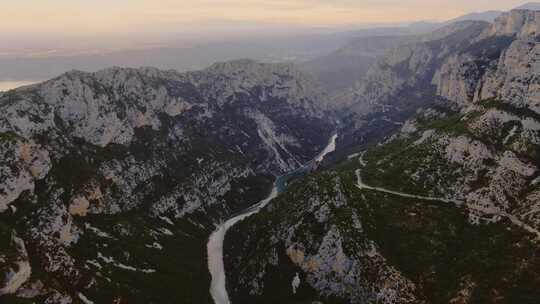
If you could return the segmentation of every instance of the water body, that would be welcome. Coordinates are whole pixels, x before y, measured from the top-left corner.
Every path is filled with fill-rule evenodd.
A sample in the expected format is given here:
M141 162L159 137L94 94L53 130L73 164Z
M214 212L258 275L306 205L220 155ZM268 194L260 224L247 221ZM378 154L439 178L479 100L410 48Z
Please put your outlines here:
M240 221L252 215L257 213L268 204L271 200L275 198L286 189L287 181L296 176L313 170L324 158L328 154L334 151L336 146L337 133L330 138L328 144L322 152L312 160L301 167L277 178L270 194L263 200L241 212L240 214L236 215L217 228L211 235L207 244L208 265L212 280L211 281L210 292L213 299L216 304L230 304L226 287L226 278L223 259L223 245L226 232L233 226Z
M32 84L39 82L39 81L26 80L23 80L19 81L0 81L0 92L5 91L6 91L20 87Z

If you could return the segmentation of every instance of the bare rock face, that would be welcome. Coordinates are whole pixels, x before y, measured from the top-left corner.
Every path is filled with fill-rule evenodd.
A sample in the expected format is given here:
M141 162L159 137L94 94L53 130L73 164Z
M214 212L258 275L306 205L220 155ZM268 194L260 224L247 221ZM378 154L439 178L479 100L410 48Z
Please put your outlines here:
M335 123L325 113L322 95L310 81L290 65L260 64L252 61L242 60L217 64L203 71L184 73L147 68L136 69L112 68L94 73L72 71L46 82L3 93L0 97L0 153L5 156L0 161L0 221L15 231L28 250L19 250L17 264L7 271L2 293L14 294L18 290L34 290L38 283L42 292L21 292L45 303L70 303L77 299L98 297L102 301L118 301L109 297L107 290L119 290L117 297L130 301L135 298L148 302L164 301L152 281L152 276L160 269L174 269L169 276L177 278L198 276L181 288L168 286L169 297L179 301L195 296L203 302L209 299L208 291L193 287L207 286L207 273L202 269L187 271L193 264L203 268L205 262L203 246L207 234L216 222L257 199L275 175L294 169L313 157L326 143ZM172 260L155 260L155 250L161 250L164 255L183 255L191 263L171 266ZM28 255L36 264L41 275L38 282L29 274ZM144 274L144 278L126 282L125 271ZM201 250L200 254L178 249L185 247ZM200 294L190 295L195 289Z
M540 168L537 157L540 144L538 138L540 134L539 117L534 111L524 111L518 106L509 106L500 101L470 107L462 113L457 113L445 118L419 118L415 121L409 121L409 126L401 136L395 136L391 142L405 141L412 151L422 151L422 159L412 160L408 168L409 160L405 161L401 170L407 173L412 182L434 195L463 202L471 213L471 221L477 224L502 220L504 214L510 214L522 220L536 229L540 229L537 223L537 204L532 202L536 196L535 191L535 180L540 172ZM400 161L390 157L379 164L391 165Z
M339 177L323 173L298 182L259 213L232 228L227 235L225 245L228 290L233 302L290 303L325 301L342 303L429 303L434 302L465 303L498 301L535 303L538 279L524 284L523 278L538 276L536 253L540 236L540 208L538 188L540 184L540 129L538 73L538 12L517 10L504 14L492 24L474 23L440 31L422 41L401 46L391 51L370 70L363 82L338 97L353 118L354 129L370 128L376 120L391 120L393 112L404 113L429 103L436 104L401 126L402 132L363 153L350 154L348 163L339 165ZM486 275L495 259L512 265L494 275ZM357 187L351 179L357 173L368 187ZM455 251L455 244L469 243L463 253ZM522 287L532 296L519 300ZM478 266L489 259L488 267Z
M365 77L353 87L338 94L332 96L334 103L346 118L345 122L348 126L343 133L342 142L346 145L356 146L366 144L365 139L378 136L382 139L396 131L409 118L415 115L416 111L420 108L426 107L441 99L439 95L457 96L473 94L477 86L469 85L469 75L468 71L466 80L444 85L440 82L446 82L446 78L455 79L453 65L457 63L458 59L451 59L457 57L474 44L477 37L490 26L488 22L466 21L449 25L428 35L419 37L415 40L388 51L385 56L372 66ZM446 60L456 60L445 69Z
M69 207L69 213L73 216L86 216L86 213L87 215L90 204L87 198L83 197L77 197L72 200L72 201Z
M537 43L523 40L518 40L513 42L501 57L496 68L488 72L479 84L479 89L475 100L478 101L492 98L506 101L518 107L526 107L540 114L540 85L539 80L540 74L540 48Z
M486 30L482 37L498 35L508 35L506 36L516 35L518 39L524 38L526 39L535 36L540 33L540 12L535 10L512 10L504 13L496 19L490 29Z
M445 63L437 72L432 80L433 84L437 86L437 94L455 102L461 107L465 106L474 99L477 89L477 85L482 75L481 69L474 63L474 59L470 56L460 55L462 56L454 55L448 59Z
M15 293L30 277L32 272L30 266L28 254L23 240L16 235L14 231L9 232L4 230L0 232L2 234L3 247L0 251L0 295L11 294Z
M255 87L260 88L263 102L272 98L281 98L285 99L294 106L302 107L309 111L308 114L321 114L317 108L324 104L322 93L312 80L304 75L291 64L267 64L257 63L250 60L238 60L229 62L217 63L211 66L207 70L200 72L195 72L190 75L194 81L209 88L202 93L208 98L215 98L220 105L224 104L235 94L249 93L251 89Z
M0 129L3 133L5 153L13 151L13 158L5 161L22 163L26 169L12 173L15 177L3 183L5 196L0 202L0 209L5 210L8 203L16 198L21 192L32 188L32 180L44 178L50 168L49 152L57 159L67 152L60 145L41 149L33 140L48 133L50 138L70 141L74 138L80 138L89 144L104 148L111 144L128 146L133 143L136 130L146 128L157 132L164 128L161 114L169 117L194 116L195 120L213 117L221 107L232 105L237 99L241 102L249 101L252 94L257 94L258 104L253 104L253 110L257 107L264 107L281 102L301 111L295 112L302 118L312 118L322 120L318 93L308 82L302 83L301 75L289 65L269 65L246 61L217 64L205 71L183 74L161 71L149 68L137 70L131 69L110 69L91 74L79 72L71 72L45 83L7 94L2 105L5 114L0 117ZM297 150L300 143L294 135L281 134L264 111L259 110L256 115L248 114L246 118L255 120L259 127L259 133L264 134L261 139L271 154L277 153L275 162L283 162L282 158L295 159L293 166L298 164L293 151L288 151L287 146L293 145ZM185 130L176 129L174 135L180 140L186 139ZM292 167L280 165L278 170L287 170ZM31 103L32 98L38 102ZM283 150L288 154L282 156Z
M337 299L349 303L413 303L417 300L414 285L398 271L388 263L375 244L367 238L359 215L350 202L340 178L332 173L313 178L276 199L264 210L234 227L227 233L225 242L226 264L226 272L229 278L236 278L227 281L231 301L242 302L275 303L291 303L295 301L324 301L328 299ZM340 220L340 214L347 214L347 221ZM259 250L264 247L272 250ZM289 288L293 284L294 288Z
M415 98L421 99L416 102L425 102L423 92L429 96L434 96L434 92L429 83L436 71L448 57L457 53L471 44L474 38L487 28L489 24L485 22L467 21L450 25L431 34L421 37L417 41L402 45L387 52L386 56L370 69L363 81L347 92L335 97L335 101L363 115L378 111L386 112L390 109L402 107L401 102L407 100L410 104ZM416 97L412 96L407 92L415 90Z
M12 203L23 192L29 190L34 191L35 181L44 178L50 169L51 163L48 151L44 149L32 141L29 141L13 133L5 133L1 135L0 152L4 157L0 161L0 212L5 212L8 208L8 204Z
M525 107L538 112L540 101L538 94L540 88L538 82L538 57L537 36L540 19L539 11L514 10L499 17L493 24L477 37L472 45L458 54L448 58L435 75L433 82L437 87L437 94L456 103L461 107L468 107L471 103L491 99L501 100L519 107Z

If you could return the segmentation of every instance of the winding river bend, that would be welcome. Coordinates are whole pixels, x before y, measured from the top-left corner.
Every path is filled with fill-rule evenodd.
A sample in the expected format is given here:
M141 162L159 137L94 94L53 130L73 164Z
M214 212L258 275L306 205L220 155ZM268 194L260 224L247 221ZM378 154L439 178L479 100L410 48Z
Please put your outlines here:
M287 181L295 176L312 170L317 164L323 160L326 155L334 151L336 147L336 140L339 135L335 134L330 138L328 145L315 158L301 167L277 178L271 192L268 197L248 208L239 214L229 219L215 230L211 235L207 244L208 264L209 271L211 275L211 281L210 292L213 299L216 304L230 304L226 287L226 278L223 259L223 243L226 232L233 226L240 221L258 212L268 204L271 200L275 198L286 189Z

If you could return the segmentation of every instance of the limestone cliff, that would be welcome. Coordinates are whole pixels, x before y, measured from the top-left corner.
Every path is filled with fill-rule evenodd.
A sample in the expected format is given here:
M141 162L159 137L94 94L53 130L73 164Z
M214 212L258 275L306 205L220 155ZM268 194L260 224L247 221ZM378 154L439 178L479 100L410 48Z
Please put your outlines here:
M204 243L214 224L260 197L276 175L291 170L313 157L325 144L333 129L333 121L325 112L321 94L309 79L287 64L261 64L246 60L217 64L203 71L184 73L147 68L112 68L94 73L72 71L46 82L6 92L0 96L0 151L5 157L0 160L0 219L27 249L35 275L31 276L26 263L17 268L3 268L0 290L23 297L30 294L42 301L70 303L82 298L101 303L117 301L165 301L196 298L202 303L208 301ZM13 263L24 260L21 255L6 262ZM171 281L169 285L155 285L159 281ZM177 282L186 282L183 286L171 286ZM1 248L0 255L9 249Z

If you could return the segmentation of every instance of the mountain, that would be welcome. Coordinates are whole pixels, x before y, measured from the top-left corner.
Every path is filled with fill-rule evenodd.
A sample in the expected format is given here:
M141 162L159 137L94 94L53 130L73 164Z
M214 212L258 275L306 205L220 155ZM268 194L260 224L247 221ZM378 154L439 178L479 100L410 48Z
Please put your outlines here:
M354 86L335 94L331 97L337 111L343 114L343 129L340 143L342 151L347 152L349 146L353 147L357 145L365 144L367 139L381 138L398 129L418 108L431 104L436 98L436 87L431 83L436 71L440 68L447 58L474 43L473 39L489 27L489 23L478 21L465 21L447 26L425 35L420 36L411 42L403 44L386 52L386 55L373 64L363 79L359 80Z
M162 69L174 69L181 72L203 69L218 61L228 61L247 58L262 62L282 62L286 61L303 62L329 54L354 39L369 36L410 35L430 31L425 28L410 28L402 26L382 27L330 29L323 28L304 31L289 31L285 34L270 35L264 31L261 35L254 27L249 30L254 34L244 38L224 37L213 35L212 41L202 38L202 42L190 42L174 35L164 39L160 38L142 47L136 46L116 46L114 42L106 47L101 46L103 42L91 47L80 49L80 46L69 48L69 43L62 39L46 39L42 46L37 50L24 48L27 44L18 39L4 43L8 46L12 43L21 44L20 49L3 48L0 57L0 81L25 81L50 79L68 70L81 70L94 72L111 66L132 67L150 66ZM58 50L57 44L66 44L65 49ZM88 45L86 41L80 41L79 45Z
M184 73L147 68L136 69L112 68L93 73L72 71L45 82L0 94L0 150L4 157L0 162L0 232L2 244L0 251L0 295L9 295L0 302L37 301L44 303L77 303L89 299L98 303L211 302L208 290L210 280L206 263L206 241L215 224L262 197L275 176L298 167L315 156L326 144L334 128L333 121L322 106L322 96L311 80L287 64L262 64L247 60L214 64L206 70Z
M132 67L150 66L163 69L174 69L181 72L203 69L218 61L228 61L243 58L251 58L255 60L268 62L287 61L297 59L307 60L325 54L334 50L334 45L344 43L350 38L355 36L351 33L336 33L330 34L324 32L317 34L306 34L289 35L285 37L266 38L253 37L249 39L232 39L228 41L220 41L193 43L178 41L172 37L161 43L144 47L119 47L110 49L99 46L81 50L75 49L57 50L56 45L47 44L40 53L25 53L25 49L19 52L8 51L0 57L0 69L4 72L0 76L0 81L21 80L45 80L56 76L66 71L75 69L94 72L111 66ZM65 42L60 40L59 44Z
M235 302L288 303L319 301L328 303L488 303L496 299L502 303L536 303L540 295L536 289L540 272L537 250L538 230L520 218L493 207L489 203L490 198L506 198L505 194L518 196L517 210L526 217L535 217L538 200L534 187L538 182L538 171L531 161L539 158L532 154L527 161L515 152L490 153L496 145L483 145L478 138L487 138L483 131L473 140L466 133L491 115L488 108L478 120L462 120L460 115L429 111L419 118L412 133L409 125L400 136L369 150L360 161L355 157L338 167L335 172L322 173L297 183L288 194L275 201L262 212L233 228L226 238L227 272L230 278L228 287ZM359 181L368 186L360 189ZM498 128L485 130L499 132ZM524 130L516 139L528 132ZM471 118L479 114L471 113Z
M518 10L540 10L540 3L536 2L530 2L519 6L513 9Z
M425 24L424 28L429 28L433 30L424 32L418 31L414 34L404 35L367 36L354 39L339 49L327 55L305 62L298 64L299 68L312 76L319 81L323 89L333 95L338 95L337 99L338 104L343 102L342 98L347 98L339 94L348 94L348 91L358 89L353 86L360 86L367 81L364 79L371 69L377 69L377 65L384 65L383 61L392 55L387 54L395 50L398 52L405 52L408 47L421 45L422 44L426 45L431 41L436 41L440 40L443 43L452 43L449 36L459 31L467 32L467 28L475 24L480 24L480 22L470 21L457 22L444 26L435 26L431 23ZM377 70L370 73L379 75L380 71ZM457 38L466 41L467 37ZM423 23L421 23L416 26L420 28ZM445 42L442 40L448 38ZM357 93L361 95L364 93Z
M427 78L432 78L439 65L443 63L446 57L472 43L472 39L488 27L488 23L476 21L466 21L442 28L427 35L420 40L391 49L386 55L369 70L365 78L358 84L343 94L335 97L336 103L356 112L364 114L380 109L386 105L395 107L400 102L394 98L399 98L400 91L409 90L417 86L424 86ZM427 87L424 91L429 90Z
M327 55L305 62L299 63L298 66L301 70L311 75L320 82L323 89L330 94L337 92L352 86L358 81L363 78L371 66L389 50L409 41L413 40L415 36L407 35L401 35L399 36L371 36L354 39L341 48Z
M515 10L504 14L478 37L475 45L447 59L432 81L437 85L439 95L462 106L475 101L486 100L492 98L501 99L519 107L527 107L534 111L538 111L538 103L535 96L536 58L536 46L535 37L540 30L539 13L535 11L519 11Z
M494 10L488 10L490 11L476 12L470 13L450 20L444 23L449 24L462 21L470 21L474 20L479 21L484 21L492 23L497 18L502 15L506 11ZM511 10L540 10L540 3L531 2L516 7Z
M492 24L474 23L440 39L399 47L372 70L350 106L364 122L346 126L364 129L385 116L377 111L400 104L414 103L414 113L391 135L378 142L363 140L354 152L332 168L295 181L288 192L274 201L257 214L232 228L225 240L226 270L231 279L227 281L232 300L243 303L292 303L313 302L336 303L537 303L540 298L537 288L540 276L538 245L540 234L539 204L540 162L540 112L538 94L538 11L515 10L503 14ZM420 96L422 87L430 89ZM415 102L421 96L423 103Z
M112 68L92 73L72 71L42 83L0 93L0 195L0 303L211 303L206 240L227 219L244 218L225 230L223 248L227 291L233 303L538 303L540 280L540 94L540 10L513 10L503 13L492 22L463 20L421 35L361 37L329 56L303 65L258 63L250 60L221 62L199 71L182 73L151 68ZM360 78L342 85L343 79L327 85L348 87L328 95L318 82L326 78L324 65ZM313 171L296 170L315 157L337 130L337 151L322 163L310 163ZM274 200L263 200L277 176L289 176L279 193ZM363 77L364 59L374 60ZM358 65L347 70L347 62Z
M492 11L476 12L471 13L458 17L446 22L447 24L463 21L472 21L470 20L481 21L492 22L503 13L503 11L491 10Z

